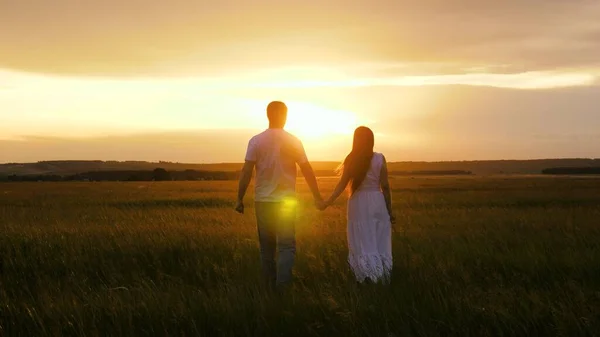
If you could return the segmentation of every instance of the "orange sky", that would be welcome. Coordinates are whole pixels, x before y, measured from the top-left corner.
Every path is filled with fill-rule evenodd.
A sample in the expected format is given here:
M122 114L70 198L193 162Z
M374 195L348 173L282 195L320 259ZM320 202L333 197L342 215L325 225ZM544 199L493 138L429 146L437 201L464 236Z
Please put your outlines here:
M318 160L339 160L349 148L352 129L363 123L377 132L377 147L392 160L446 160L561 157L600 157L600 113L598 109L600 64L600 3L596 1L529 0L485 1L474 0L376 1L246 1L118 1L33 0L0 2L0 162L70 159L163 160L191 162L242 161L247 138L265 127L264 106L272 99L286 100L290 107L290 130L305 140L309 157Z

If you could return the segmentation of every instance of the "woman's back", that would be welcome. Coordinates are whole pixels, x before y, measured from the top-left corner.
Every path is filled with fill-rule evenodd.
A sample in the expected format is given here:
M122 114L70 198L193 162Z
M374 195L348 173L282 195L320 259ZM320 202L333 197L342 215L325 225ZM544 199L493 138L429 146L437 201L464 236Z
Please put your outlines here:
M383 162L383 154L374 152L372 157L370 167L362 183L355 193L363 191L367 191L371 192L375 191L379 192L380 190L381 192L380 183L381 170Z
M362 283L366 280L376 282L381 281L388 282L392 266L391 225L393 217L391 211L391 196L388 179L386 162L382 153L373 153L374 142L374 134L368 127L358 127L354 133L352 151L344 161L344 171L331 197L325 202L325 206L330 206L349 185L353 192L348 201L347 217L348 261L356 277L357 281ZM368 163L368 169L362 181L356 178L361 178ZM372 152L369 163L367 155ZM360 186L354 184L360 181Z
M388 281L392 265L391 242L391 227L390 216L386 207L386 203L381 188L381 172L384 159L382 154L374 152L370 167L363 182L349 200L347 214L348 219L347 230L347 235L349 251L349 263L359 282L363 282L367 278L372 281Z

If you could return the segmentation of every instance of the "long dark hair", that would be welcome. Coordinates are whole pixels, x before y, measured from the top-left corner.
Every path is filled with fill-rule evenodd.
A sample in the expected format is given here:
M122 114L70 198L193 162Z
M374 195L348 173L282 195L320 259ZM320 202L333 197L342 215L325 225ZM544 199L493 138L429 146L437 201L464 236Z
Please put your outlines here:
M352 151L348 154L343 163L337 170L350 177L350 194L352 195L360 186L364 180L370 167L373 155L374 137L372 130L367 127L359 126L354 133Z

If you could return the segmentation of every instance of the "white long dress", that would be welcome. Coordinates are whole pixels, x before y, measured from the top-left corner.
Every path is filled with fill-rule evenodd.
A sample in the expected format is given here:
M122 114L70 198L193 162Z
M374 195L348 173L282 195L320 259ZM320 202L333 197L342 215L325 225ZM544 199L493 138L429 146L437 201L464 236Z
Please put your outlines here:
M382 281L388 282L392 267L391 228L391 223L384 197L380 187L380 174L384 159L383 155L379 153L374 153L369 171L361 185L348 201L347 220L347 236L349 251L349 264L358 282L363 282L368 278L374 282Z

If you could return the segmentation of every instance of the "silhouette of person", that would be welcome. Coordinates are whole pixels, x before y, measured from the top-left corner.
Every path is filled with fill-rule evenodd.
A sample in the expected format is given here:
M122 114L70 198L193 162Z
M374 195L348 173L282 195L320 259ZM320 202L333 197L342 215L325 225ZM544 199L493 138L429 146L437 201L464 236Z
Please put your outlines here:
M391 194L386 160L383 154L374 152L374 134L371 129L362 126L355 129L352 150L345 159L341 167L342 174L337 185L330 198L322 205L322 209L332 205L345 189L350 185L350 195L347 205L347 235L349 255L348 262L359 283L381 282L388 283L390 279L393 262L391 232L395 219L393 214Z
M297 177L296 164L298 164L314 197L317 208L322 208L324 203L318 188L317 181L312 167L307 158L302 142L296 137L284 130L287 119L288 108L283 102L273 101L267 107L267 115L269 122L269 128L251 139L248 144L245 160L240 179L236 211L244 214L244 205L243 200L250 182L254 169L256 169L255 185L255 208L263 276L267 285L271 288L279 288L289 284L292 280L292 271L294 263L296 247L295 234L295 225L297 204L296 191L296 181Z

